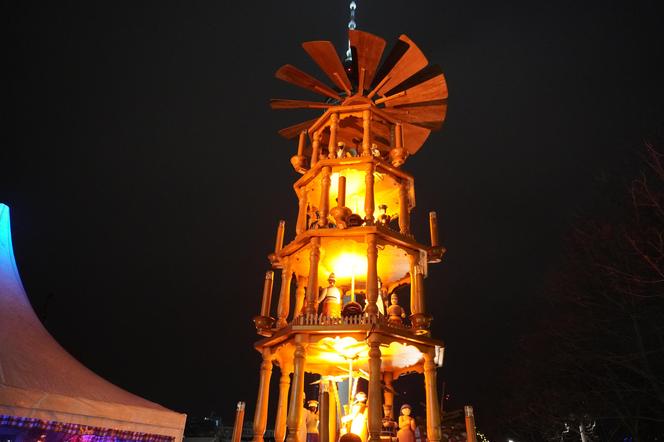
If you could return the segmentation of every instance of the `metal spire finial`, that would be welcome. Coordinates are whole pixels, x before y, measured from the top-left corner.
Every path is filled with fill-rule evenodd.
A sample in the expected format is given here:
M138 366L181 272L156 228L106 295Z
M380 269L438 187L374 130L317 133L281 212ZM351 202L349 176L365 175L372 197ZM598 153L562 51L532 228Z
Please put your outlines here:
M357 25L355 18L355 12L357 8L357 3L353 0L351 0L349 7L350 9L350 19L348 23L348 29L352 30L356 29ZM348 42L348 48L346 53L346 57L345 61L347 62L352 61L352 53L350 45L350 39Z

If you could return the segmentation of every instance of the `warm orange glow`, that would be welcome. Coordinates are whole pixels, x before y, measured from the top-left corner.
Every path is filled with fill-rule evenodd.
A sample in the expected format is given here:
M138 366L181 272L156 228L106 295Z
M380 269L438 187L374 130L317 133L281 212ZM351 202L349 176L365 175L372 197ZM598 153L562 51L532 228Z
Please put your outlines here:
M360 168L346 168L337 172L333 172L330 177L331 181L330 190L330 207L337 206L338 186L339 176L346 176L346 206L353 212L364 218L366 215L364 208L365 198L365 183L366 171ZM385 203L388 207L387 213L391 216L396 216L398 213L398 186L396 181L391 176L378 172L374 172L375 200L375 207Z
M316 346L312 347L308 359L313 362L333 367L340 371L336 372L341 374L351 360L355 370L368 370L368 355L369 347L365 341L359 341L352 337L338 337L326 337L320 340ZM381 346L382 359L385 367L394 368L404 368L413 366L419 363L423 357L421 351L414 346L396 342L392 342L389 346Z
M332 263L332 268L335 274L339 278L351 278L359 276L364 279L367 272L367 266L368 266L366 254L362 255L354 253L344 252L337 256Z

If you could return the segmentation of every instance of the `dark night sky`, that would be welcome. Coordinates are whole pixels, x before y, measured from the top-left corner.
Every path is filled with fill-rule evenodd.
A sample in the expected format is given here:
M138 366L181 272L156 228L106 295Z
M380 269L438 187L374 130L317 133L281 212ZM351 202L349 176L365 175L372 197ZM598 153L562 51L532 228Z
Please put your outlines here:
M214 410L230 418L237 400L255 401L259 359L251 317L258 312L262 281L278 220L285 217L291 238L297 202L291 186L297 175L288 162L296 146L276 136L277 129L299 121L302 114L269 110L268 98L315 98L272 77L278 66L289 62L325 79L299 46L303 40L330 39L343 50L348 7L345 1L216 2L80 2L4 2L8 24L5 95L6 127L0 155L0 200L11 206L15 252L25 285L38 314L46 314L46 326L64 347L94 371L125 388L178 411L197 414ZM561 237L576 214L592 201L595 178L606 170L615 171L664 118L662 19L654 1L557 1L479 2L358 0L358 27L392 41L405 32L445 71L450 91L448 121L404 167L416 177L418 205L414 214L417 236L427 242L426 213L437 209L447 254L444 264L432 267L427 282L428 306L435 317L433 332L447 342L446 364L441 373L452 396L452 405L476 404L480 427L497 406L496 373L507 364L519 364L512 351L519 335L526 332L535 307L531 300L542 288L560 253Z

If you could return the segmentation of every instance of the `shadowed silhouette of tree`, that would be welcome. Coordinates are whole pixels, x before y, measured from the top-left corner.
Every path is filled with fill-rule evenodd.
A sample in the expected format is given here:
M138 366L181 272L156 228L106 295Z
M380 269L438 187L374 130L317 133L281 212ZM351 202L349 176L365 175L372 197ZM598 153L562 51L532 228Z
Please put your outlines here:
M533 333L523 337L519 347L519 364L512 368L505 382L510 392L505 401L505 432L520 441L564 440L639 441L664 440L664 145L660 138L645 143L638 173L627 185L610 178L600 207L594 210L593 216L578 220L567 236L564 258L541 302L543 312Z

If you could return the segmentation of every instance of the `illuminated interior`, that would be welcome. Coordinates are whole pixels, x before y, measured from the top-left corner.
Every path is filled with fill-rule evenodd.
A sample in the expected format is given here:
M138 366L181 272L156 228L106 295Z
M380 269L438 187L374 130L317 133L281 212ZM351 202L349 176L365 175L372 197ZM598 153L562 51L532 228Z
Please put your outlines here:
M310 343L307 349L307 355L305 365L305 371L327 376L347 376L351 360L352 362L352 370L358 371L360 374L368 372L369 368L368 364L369 360L368 354L369 348L365 340L355 338L351 336L338 336L332 337L326 336L316 342ZM388 345L381 345L381 351L382 369L387 371L402 370L410 368L416 369L423 360L423 353L414 346L397 342L392 342ZM288 345L279 350L285 357L294 350Z
M332 168L331 181L329 193L329 208L337 206L339 176L346 176L346 207L363 218L367 215L364 210L366 169L357 165L340 164ZM395 219L398 218L400 206L399 197L400 180L387 171L378 167L374 173L374 191L375 209L374 216L379 216L383 212L378 208L382 205L387 206L386 214ZM319 173L304 185L309 203L316 207L320 206L321 173ZM411 178L409 185L408 203L410 208L415 206L414 193Z
M335 274L337 287L344 288L350 290L351 284L355 283L355 288L361 291L365 289L367 270L367 247L362 236L354 238L321 237L320 262L318 268L318 279L321 286L325 287L330 272ZM378 251L378 275L383 284L388 284L406 277L410 270L410 264L408 256L404 249L387 244L380 247ZM299 275L309 275L309 259L310 247L304 247L294 254L292 260L294 272Z

